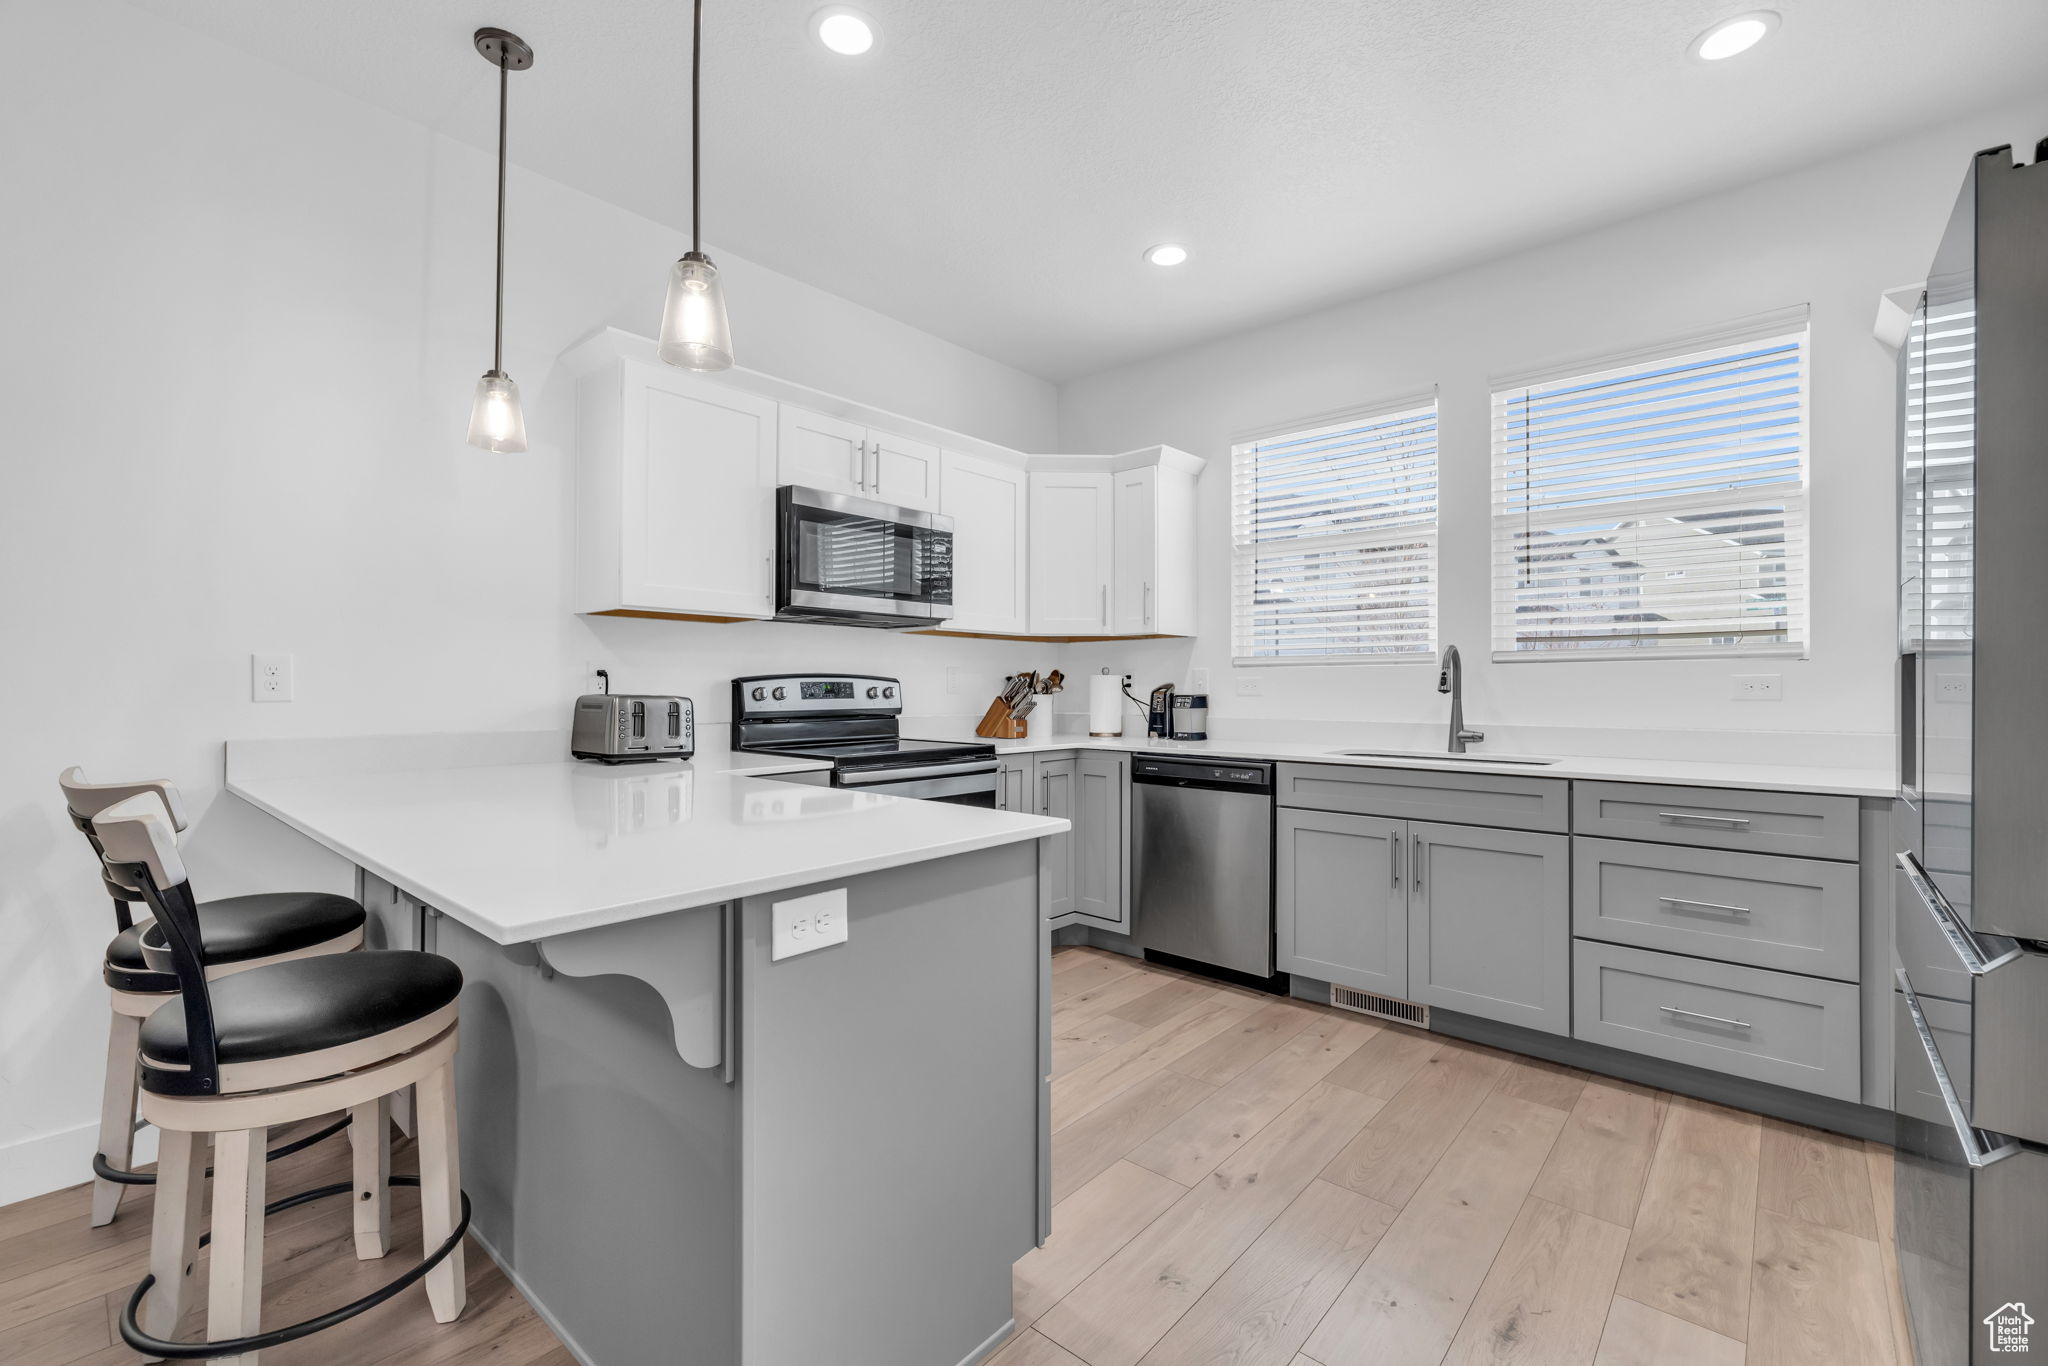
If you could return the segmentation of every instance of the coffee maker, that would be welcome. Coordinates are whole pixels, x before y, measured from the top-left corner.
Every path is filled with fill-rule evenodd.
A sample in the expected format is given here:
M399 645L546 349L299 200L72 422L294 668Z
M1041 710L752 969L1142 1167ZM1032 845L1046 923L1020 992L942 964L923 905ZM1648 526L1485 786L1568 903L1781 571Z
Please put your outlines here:
M1172 723L1171 712L1175 683L1169 682L1157 686L1150 692L1147 709L1147 738L1167 738L1171 733Z

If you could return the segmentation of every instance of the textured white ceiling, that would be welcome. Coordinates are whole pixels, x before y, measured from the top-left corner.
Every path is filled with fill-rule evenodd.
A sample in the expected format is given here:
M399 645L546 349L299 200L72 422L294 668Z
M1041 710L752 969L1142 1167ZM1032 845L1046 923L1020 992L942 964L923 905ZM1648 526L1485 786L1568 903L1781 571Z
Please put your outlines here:
M808 36L813 0L707 0L705 68L705 240L1055 381L1256 324L1855 147L2035 88L2048 30L2043 0L1778 0L1784 25L1754 53L1711 67L1686 58L1685 45L1710 23L1762 0L864 0L883 30L877 49L860 60L831 56ZM479 23L513 28L538 49L535 69L513 77L513 159L534 170L664 222L687 222L688 0L135 0L141 6L485 148L495 140L494 74L469 45ZM1141 249L1162 239L1187 242L1194 260L1170 272L1143 263Z

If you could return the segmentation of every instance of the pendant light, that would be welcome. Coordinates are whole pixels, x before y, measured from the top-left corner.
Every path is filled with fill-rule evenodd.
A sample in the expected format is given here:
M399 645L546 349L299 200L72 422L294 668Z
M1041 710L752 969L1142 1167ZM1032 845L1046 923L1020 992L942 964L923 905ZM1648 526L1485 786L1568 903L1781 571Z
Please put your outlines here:
M733 351L718 269L702 251L699 232L699 132L702 0L694 0L691 84L691 192L692 248L671 267L657 354L668 364L699 371L723 370L733 365Z
M526 452L527 438L517 385L502 368L504 298L507 96L510 71L528 69L535 59L532 48L516 35L504 30L487 27L476 30L473 39L478 52L499 69L500 78L494 351L492 367L478 381L467 437L469 444L494 452Z

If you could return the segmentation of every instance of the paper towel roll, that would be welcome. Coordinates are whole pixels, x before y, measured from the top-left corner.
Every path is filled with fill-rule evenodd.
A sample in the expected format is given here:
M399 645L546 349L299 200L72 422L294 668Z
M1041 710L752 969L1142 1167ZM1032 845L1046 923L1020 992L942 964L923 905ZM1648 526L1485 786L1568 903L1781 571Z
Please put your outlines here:
M1089 732L1092 737L1121 737L1124 700L1121 690L1121 675L1108 673L1100 673L1090 677L1089 696Z

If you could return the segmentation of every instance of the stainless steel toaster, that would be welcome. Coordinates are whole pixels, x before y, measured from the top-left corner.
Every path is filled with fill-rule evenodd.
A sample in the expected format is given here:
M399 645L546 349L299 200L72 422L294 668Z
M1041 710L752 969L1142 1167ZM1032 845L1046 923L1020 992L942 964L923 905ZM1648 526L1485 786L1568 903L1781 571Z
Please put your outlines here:
M575 758L610 763L641 762L663 759L689 759L694 753L694 709L691 699L677 696L605 694L580 695L573 711L571 750Z

